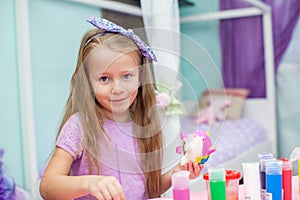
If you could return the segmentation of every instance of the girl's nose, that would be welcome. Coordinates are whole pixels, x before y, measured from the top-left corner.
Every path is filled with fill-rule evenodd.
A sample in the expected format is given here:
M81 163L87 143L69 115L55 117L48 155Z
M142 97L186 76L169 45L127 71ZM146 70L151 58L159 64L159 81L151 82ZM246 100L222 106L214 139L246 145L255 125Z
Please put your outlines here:
M123 92L124 90L123 86L122 85L119 81L115 81L112 87L111 92L113 94L118 94Z

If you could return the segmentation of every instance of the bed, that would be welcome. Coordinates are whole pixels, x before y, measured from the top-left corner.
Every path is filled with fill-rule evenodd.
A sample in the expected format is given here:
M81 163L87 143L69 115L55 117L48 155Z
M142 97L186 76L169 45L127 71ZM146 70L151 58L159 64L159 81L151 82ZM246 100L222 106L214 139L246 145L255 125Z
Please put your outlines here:
M269 8L255 0L248 0L249 3L253 4L252 8L230 10L194 16L185 17L181 19L181 23L186 23L199 21L225 19L261 15L263 19L263 27L265 59L266 89L266 98L246 98L241 117L236 120L226 120L223 122L217 122L210 126L206 124L194 125L192 116L198 108L198 102L182 102L187 113L179 119L179 126L173 124L172 129L176 128L180 132L191 132L196 129L206 130L211 132L213 141L216 142L216 152L212 154L207 163L205 169L209 167L223 167L226 169L234 169L242 172L242 167L241 163L246 162L258 162L258 158L257 154L263 152L270 152L277 156L277 143L276 120L275 97L274 66L272 39L272 22ZM191 181L191 191L194 192L205 189L205 183L201 177ZM175 154L168 149L164 152L169 158L166 162L172 163L175 159L170 160L170 157L177 158ZM172 136L173 142L169 142L170 146L180 143L180 139L176 136ZM220 137L215 136L216 132L222 132ZM169 129L165 127L166 134L172 134L166 129ZM170 195L170 191L166 191L166 195Z

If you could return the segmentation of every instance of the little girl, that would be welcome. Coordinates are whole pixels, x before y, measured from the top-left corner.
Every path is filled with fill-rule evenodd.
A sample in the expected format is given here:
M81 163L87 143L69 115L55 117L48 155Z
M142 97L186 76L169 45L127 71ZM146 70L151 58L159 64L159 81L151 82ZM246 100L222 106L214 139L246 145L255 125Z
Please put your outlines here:
M135 35L131 30L127 30L107 20L99 18L90 18L87 20L97 28L87 32L82 40L78 56L77 66L72 77L71 90L66 106L65 113L58 131L55 150L42 178L40 186L40 193L44 199L115 199L141 200L158 197L170 187L172 174L181 170L189 170L191 179L198 177L203 166L190 162L184 166L178 165L164 174L161 173L162 163L162 136L158 114L156 108L155 92L149 64L149 60L157 61L152 50Z

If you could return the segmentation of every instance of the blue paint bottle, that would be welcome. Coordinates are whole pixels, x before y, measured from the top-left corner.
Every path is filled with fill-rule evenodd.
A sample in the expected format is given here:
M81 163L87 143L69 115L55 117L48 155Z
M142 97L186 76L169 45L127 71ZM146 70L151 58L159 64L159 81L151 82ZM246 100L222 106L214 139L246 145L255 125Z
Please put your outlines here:
M267 193L271 193L272 195L272 200L282 200L282 161L276 160L274 161L270 161L266 163L266 189Z

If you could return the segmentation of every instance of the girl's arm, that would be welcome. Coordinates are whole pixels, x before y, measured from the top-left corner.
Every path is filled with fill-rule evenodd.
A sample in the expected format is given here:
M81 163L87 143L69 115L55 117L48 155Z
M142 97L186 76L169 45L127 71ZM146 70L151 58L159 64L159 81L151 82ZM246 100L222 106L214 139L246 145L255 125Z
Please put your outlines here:
M68 176L73 160L72 156L61 148L56 148L54 153L50 161L42 178L40 185L40 193L44 200L51 199L51 200L58 199L71 199L89 194L94 196L98 199L114 199L121 200L126 199L122 188L117 179L113 177L92 175L78 176Z
M183 171L185 170L190 171L190 179L193 179L199 176L201 171L202 171L204 167L202 164L200 165L196 162L188 162L186 165L182 166L179 163L173 168L164 174L162 176L162 182L161 189L161 193L163 193L168 190L171 186L172 185L171 181L172 175L173 174L179 171Z

